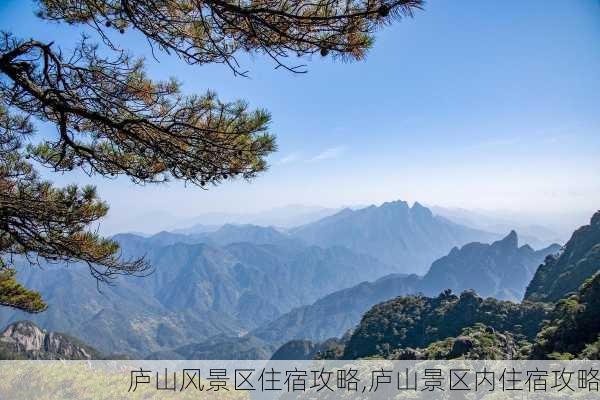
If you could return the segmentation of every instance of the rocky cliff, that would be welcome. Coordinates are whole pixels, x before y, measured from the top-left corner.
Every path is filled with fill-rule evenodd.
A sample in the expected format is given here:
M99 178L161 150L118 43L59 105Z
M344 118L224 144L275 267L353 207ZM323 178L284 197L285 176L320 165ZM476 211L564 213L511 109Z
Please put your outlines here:
M5 359L49 359L53 360L60 359L76 360L95 359L100 358L100 354L94 349L82 343L76 339L60 333L45 331L30 321L18 321L8 326L0 335L0 358Z

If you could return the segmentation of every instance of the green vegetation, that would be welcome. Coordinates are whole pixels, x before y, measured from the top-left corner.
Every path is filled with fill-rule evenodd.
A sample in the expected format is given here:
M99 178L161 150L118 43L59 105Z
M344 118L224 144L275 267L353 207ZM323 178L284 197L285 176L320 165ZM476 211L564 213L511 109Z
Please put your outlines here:
M548 318L551 307L542 303L533 303L527 302L520 304L488 298L484 300L471 291L465 291L459 296L454 295L448 290L433 299L419 295L402 297L377 305L366 314L345 348L344 357L352 359L375 355L389 357L401 348L424 348L434 342L461 335L464 329L480 323L500 332L512 332L532 340L539 330L543 320Z
M598 359L600 344L599 336L600 330L600 273L597 273L583 284L577 294L571 296L558 301L552 314L553 318L544 325L538 335L532 349L532 358L585 358Z
M446 292L435 298L416 296L402 297L376 306L364 316L357 330L346 345L342 358L434 359L600 359L600 272L584 283L576 294L560 300L551 309L549 304L525 302L521 304L498 301L490 298L483 300L471 292L463 292L459 298Z
M455 359L502 360L520 358L522 354L521 348L525 347L528 343L521 334L520 340L510 332L506 331L502 333L498 332L492 328L479 323L470 327L464 328L459 336L447 338L443 340L431 343L426 348L421 351L414 351L423 359ZM402 350L393 354L391 358L396 358L400 359L407 356L407 352Z
M41 297L40 293L28 289L17 282L15 278L17 272L13 269L8 268L3 270L0 269L0 305L7 306L23 310L28 312L35 313L43 311L47 308Z
M591 218L591 223L576 230L562 252L557 256L551 256L547 257L544 264L540 266L528 287L525 294L525 300L555 302L569 294L577 291L584 281L600 270L600 211Z

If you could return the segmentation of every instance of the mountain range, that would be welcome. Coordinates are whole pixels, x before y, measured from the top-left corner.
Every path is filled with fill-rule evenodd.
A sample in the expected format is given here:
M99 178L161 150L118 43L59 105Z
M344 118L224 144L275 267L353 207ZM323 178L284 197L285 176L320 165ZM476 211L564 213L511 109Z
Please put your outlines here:
M414 275L391 274L372 282L367 282L330 294L310 305L297 308L252 332L253 335L268 341L286 341L298 339L307 339L320 341L341 335L358 324L362 315L377 303L402 295L420 293L431 296L435 296L447 288L457 292L472 289L484 297L493 297L503 300L518 300L522 298L527 284L533 276L536 269L548 255L555 254L560 250L560 246L555 244L537 252L527 245L519 247L517 234L513 231L504 238L491 244L471 243L459 248L452 249L449 254L433 262L429 271L422 277Z
M473 289L483 297L492 297L503 300L520 301L523 297L527 285L531 280L539 266L547 256L557 254L561 248L557 243L536 251L528 245L519 246L519 237L515 231L511 231L506 237L491 244L481 243L470 243L460 248L453 248L449 254L433 262L429 270L420 283L418 290L428 295L435 295L446 289L451 289L457 292L469 289Z
M225 226L211 237L183 235L164 232L148 238L127 234L113 237L120 243L124 257L145 256L155 269L152 275L142 278L124 277L116 281L114 285L97 287L84 265L74 265L67 267L48 265L39 271L25 266L19 269L18 279L29 287L40 291L50 306L44 313L32 315L6 308L0 309L0 317L8 323L27 318L48 329L62 331L81 338L105 353L128 353L139 356L209 339L217 335L237 337L296 307L310 303L331 292L356 284L373 276L381 276L391 272L392 268L367 255L356 254L342 247L323 248L296 243L295 239L280 235L270 228L240 226L237 235L233 226ZM247 242L226 243L244 238L272 244L259 244Z
M168 358L247 358L268 357L281 344L294 339L322 340L343 335L358 324L362 315L375 304L403 295L420 292L432 296L449 287L457 291L474 288L482 295L510 299L521 298L537 266L549 255L558 252L558 245L537 251L526 245L519 247L516 232L488 245L499 235L466 227L436 216L417 202L410 208L406 202L397 201L357 210L344 210L315 222L291 229L231 224L186 233L163 232L150 236L119 234L112 238L119 242L124 257L145 257L155 269L151 275L143 278L122 277L109 286L97 286L84 265L59 266L45 264L41 270L22 265L17 278L28 287L40 291L50 306L43 314L31 315L5 308L0 309L0 319L6 323L29 319L49 330L64 332L80 338L103 353L126 353L131 357ZM414 274L424 272L425 263L430 268L424 276Z
M491 298L483 299L470 289L456 297L449 288L436 297L428 297L421 294L400 297L377 304L364 314L349 339L328 340L335 343L336 351L324 351L320 356L348 359L371 357L398 359L447 359L464 358L487 359L598 359L600 352L600 261L597 257L600 246L600 210L591 219L590 224L579 228L572 236L560 253L547 256L544 264L539 266L522 303L502 301Z
M172 211L160 210L155 210L138 213L131 209L127 215L121 215L109 213L100 226L102 233L107 235L125 232L134 233L143 236L150 236L162 231L168 231L187 235L213 231L225 224L242 225L247 224L265 226L273 226L281 228L290 228L310 223L338 212L341 208L332 208L294 204L253 212L207 212L198 214L181 216Z
M292 235L309 243L324 246L343 246L356 252L370 255L396 268L397 273L424 273L434 260L448 253L453 247L472 242L487 242L497 239L499 235L456 224L444 218L435 215L427 208L417 202L411 207L405 201L395 201L356 210L346 209L316 222L290 230Z
M176 229L172 230L177 233L193 234L207 226L217 226L225 224L240 225L248 225L271 226L281 228L290 228L311 223L333 214L339 211L339 209L314 206L309 206L297 204L279 207L263 211L248 213L222 213L217 212L198 215L187 221L186 227Z

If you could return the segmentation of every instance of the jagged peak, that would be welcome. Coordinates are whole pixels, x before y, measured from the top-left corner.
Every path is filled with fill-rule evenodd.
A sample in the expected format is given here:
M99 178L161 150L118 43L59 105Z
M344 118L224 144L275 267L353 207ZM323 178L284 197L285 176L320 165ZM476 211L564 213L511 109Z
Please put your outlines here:
M4 330L0 336L1 337L21 347L27 351L38 351L42 350L47 336L47 332L39 327L34 323L30 321L18 321L11 324Z
M384 202L381 206L381 208L402 208L409 209L408 203L406 201L400 200L394 200L396 201Z
M354 213L354 209L353 211L350 207L346 207L344 208L337 213L333 215L335 216L338 215L348 215ZM330 218L328 217L327 217L325 218Z
M0 335L0 341L4 346L8 346L15 352L26 352L35 358L50 359L91 359L100 355L96 350L84 344L78 340L61 333L53 332L49 332L41 328L31 321L26 320L22 320L10 324Z
M591 220L590 225L594 226L595 225L600 225L600 210L599 210L592 216Z
M518 236L515 230L511 230L509 234L507 236L500 240L493 243L492 246L501 246L511 248L518 248Z
M454 246L449 253L448 256L455 256L459 254L460 254L460 249L456 246Z
M45 335L46 331L39 327L33 322L28 320L20 320L8 325L0 335L0 336L5 337L10 337L17 333L21 333L37 331Z
M417 201L415 201L411 209L411 212L416 214L419 215L423 215L431 217L433 216L433 214L430 209L422 205Z
M415 201L412 207L413 209L415 208L419 209L420 208L427 208L421 204L417 201Z
M522 245L520 249L525 250L530 252L534 252L535 250L528 244Z

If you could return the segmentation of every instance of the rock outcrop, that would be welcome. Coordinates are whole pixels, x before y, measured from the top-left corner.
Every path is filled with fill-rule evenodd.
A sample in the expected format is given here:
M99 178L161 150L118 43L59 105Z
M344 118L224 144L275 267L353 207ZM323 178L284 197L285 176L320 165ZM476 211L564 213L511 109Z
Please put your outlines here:
M8 326L0 335L0 358L7 359L47 359L54 360L58 359L75 360L95 359L100 358L100 354L94 349L82 343L76 339L60 333L45 331L30 321L18 321Z

